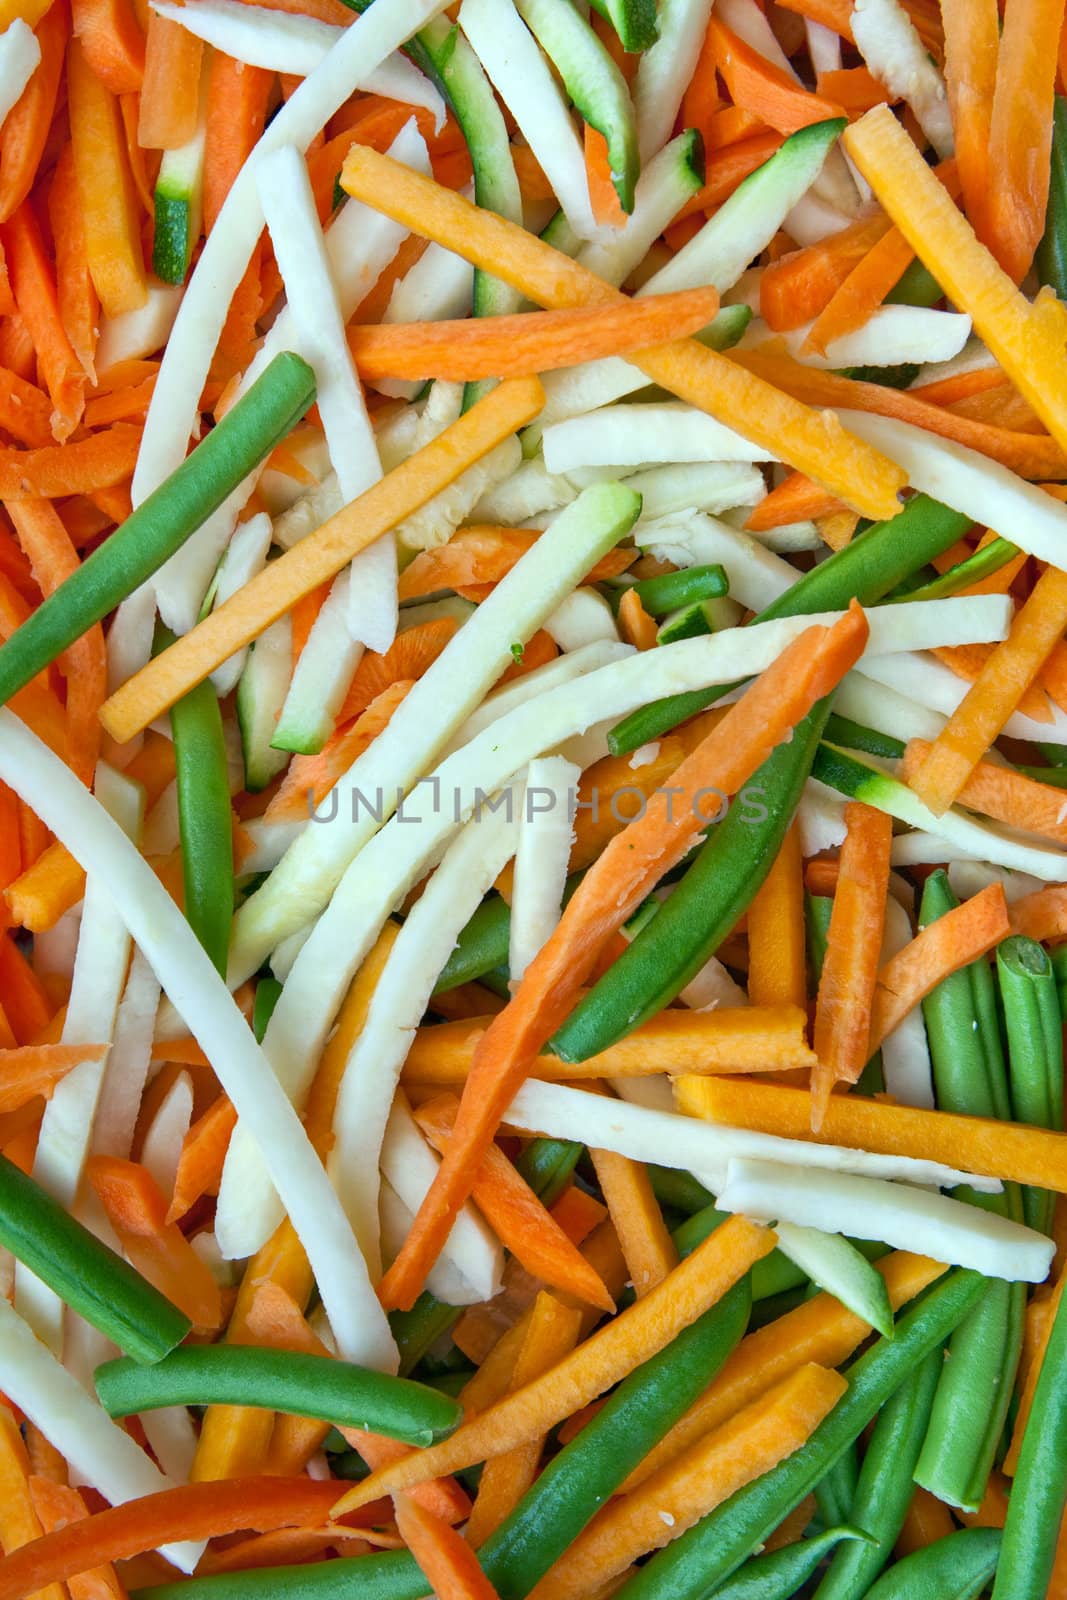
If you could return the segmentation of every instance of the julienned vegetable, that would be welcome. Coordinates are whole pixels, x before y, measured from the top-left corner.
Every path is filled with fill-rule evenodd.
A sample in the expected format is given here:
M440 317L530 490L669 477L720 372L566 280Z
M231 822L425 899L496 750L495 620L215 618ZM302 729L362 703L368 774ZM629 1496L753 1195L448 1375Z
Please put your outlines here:
M214 1345L178 1349L150 1368L120 1359L97 1368L93 1378L97 1392L108 1413L116 1417L167 1406L212 1403L258 1406L270 1410L319 1417L336 1425L370 1430L423 1447L451 1434L463 1415L455 1401L424 1385L355 1367L328 1357L236 1345Z
M74 1310L139 1362L156 1362L180 1344L192 1326L186 1317L111 1249L79 1223L39 1185L6 1158L0 1156L0 1243L51 1287Z
M171 476L124 523L121 529L87 559L48 600L39 606L0 648L0 697L4 702L156 572L191 536L306 412L316 396L311 369L299 357L288 352L278 355L249 391Z

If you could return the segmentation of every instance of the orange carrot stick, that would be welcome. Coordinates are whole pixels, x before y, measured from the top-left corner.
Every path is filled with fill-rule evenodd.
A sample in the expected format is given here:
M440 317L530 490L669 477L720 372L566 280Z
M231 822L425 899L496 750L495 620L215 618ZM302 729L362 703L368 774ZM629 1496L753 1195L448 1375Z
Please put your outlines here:
M955 139L955 152L965 210L974 227L981 225L994 186L990 174L998 170L991 166L990 137L1000 40L1000 18L996 0L942 0L941 10L945 36L945 80Z
M1040 578L1029 599L1013 619L1008 638L997 646L973 685L910 780L910 786L929 808L939 816L955 801L984 753L989 749L1067 626L1067 574L1050 566Z
M60 316L55 280L35 218L28 202L24 202L4 227L3 235L17 307L34 342L40 374L53 402L52 430L57 440L63 443L77 426L84 408L85 375L70 343Z
M627 642L642 650L654 649L658 641L656 622L644 608L636 589L628 589L624 594L619 606L618 619L620 631Z
M1056 60L1064 16L1063 0L1010 0L1005 9L988 134L988 181L976 231L1011 279L1018 285L1029 269L1044 228L1049 185ZM983 43L996 31L996 16L988 16L978 22Z
M73 28L87 62L94 74L113 95L138 92L142 87L145 59L145 38L129 0L72 0Z
M48 205L56 258L56 284L60 319L84 373L91 381L95 379L95 357L99 319L99 303L89 268L84 221L74 166L72 149L68 144L57 163L49 193Z
M898 1025L945 977L972 961L981 958L1011 931L1002 886L994 883L927 926L879 969L871 1013L870 1046L872 1053Z
M678 1263L678 1254L664 1221L645 1165L611 1151L591 1149L590 1153L605 1202L618 1238L635 1294L640 1298L662 1283Z
M203 201L205 231L210 232L232 184L263 130L274 74L239 62L217 50L212 57L208 80Z
M851 273L866 257L871 249L890 231L892 223L880 214L857 222L816 244L788 254L764 269L760 279L760 312L774 331L788 331L818 316Z
M89 269L104 312L109 318L142 307L148 294L137 211L118 102L93 71L78 40L73 41L69 54L67 79L74 165L83 214Z
M1056 884L1022 897L1011 905L1008 912L1011 932L1040 941L1060 941L1067 937L1067 886Z
M61 80L70 26L69 0L53 0L34 31L41 51L41 59L20 98L3 122L3 138L0 142L0 221L6 221L27 197L34 182L51 126Z
M735 33L713 14L709 24L709 36L713 43L718 71L726 86L734 103L769 126L787 135L811 124L841 116L842 108L803 88L782 69L766 59L750 44Z
M186 1313L196 1326L206 1329L217 1329L223 1317L219 1290L208 1268L176 1225L166 1221L167 1204L155 1181L144 1167L127 1160L99 1155L89 1158L86 1173L131 1264Z
M59 446L47 446L31 451L0 449L0 498L7 503L37 499L51 499L113 486L128 480L135 464L142 431L139 427L119 423L106 430Z
M568 1013L605 944L665 872L682 856L702 826L698 807L682 806L672 819L665 795L657 794L644 813L615 838L587 874L548 941L531 964L516 995L491 1024L475 1053L450 1147L401 1252L380 1284L379 1294L386 1306L411 1305L441 1248L506 1107L532 1067L539 1050ZM674 783L685 795L713 788L732 795L797 720L858 659L868 630L862 612L856 607L831 630L807 630L756 683L677 770Z
M836 33L843 39L850 43L854 43L851 26L852 0L781 0L784 8L818 23Z
M839 287L816 319L805 342L805 349L824 354L829 343L863 326L881 305L914 259L914 253L899 231L893 227L879 240Z
M827 1102L837 1082L856 1083L870 1055L871 1021L889 880L892 821L889 815L861 803L849 802L845 809L847 832L840 854L839 871L816 1007L813 1041L818 1063L812 1075L812 1126L818 1130Z
M755 506L745 523L745 527L754 532L762 532L793 521L811 520L836 513L844 509L842 501L828 493L803 474L794 472L789 474Z
M150 15L145 48L144 76L139 105L138 141L142 148L164 150L179 148L191 140L197 126L203 44L191 31L153 11Z
M33 1547L40 1539L42 1531L40 1519L34 1507L30 1491L31 1464L17 1423L7 1405L0 1403L0 1544L8 1558L23 1547ZM60 1583L53 1581L37 1587L34 1600L65 1600L66 1592Z
M179 1221L198 1199L205 1194L217 1194L229 1141L236 1123L236 1113L227 1096L221 1094L190 1128L182 1144L171 1201L166 1214L167 1223Z
M400 600L407 600L451 588L462 592L499 582L535 544L540 535L538 531L483 525L469 525L460 529L444 544L419 552L399 576L398 591ZM586 585L621 575L638 557L635 551L617 547L604 556L583 580ZM405 630L406 637L420 630Z
M108 1045L86 1045L39 1044L12 1048L0 1049L0 1114L7 1114L18 1110L31 1099L37 1096L49 1099L57 1083L81 1061L100 1061L107 1052Z
M393 1495L397 1526L408 1547L439 1600L497 1600L496 1592L483 1571L471 1547L462 1536L407 1495L400 1492Z
M1019 829L1039 834L1060 844L1067 844L1067 822L1063 818L1065 799L1062 789L1039 782L1009 768L981 760L975 767L959 795L960 804ZM931 748L929 741L912 740L907 747L899 775L905 783L924 761Z
M384 377L417 379L440 378L461 381L539 373L605 356L620 355L699 331L715 316L719 298L714 290L704 289L647 297L620 304L528 313L470 321L352 326L348 333L349 347L362 375L371 381Z
M902 1557L924 1548L937 1540L957 1531L957 1527L947 1506L926 1490L917 1486L912 1497L895 1549L896 1555Z
M264 814L266 820L280 822L304 819L326 796L337 782L388 723L393 713L414 684L414 679L400 679L378 694L352 724L330 736L322 750L313 756L294 755L282 782Z
M33 1474L29 1482L31 1499L45 1535L85 1520L89 1515L83 1496L75 1489L46 1476ZM110 1563L98 1565L68 1578L67 1585L71 1600L125 1600L126 1591L118 1579Z
M609 1312L615 1305L604 1285L495 1142L489 1146L474 1183L472 1195L489 1224L531 1275L548 1285ZM432 1145L442 1154L447 1150L454 1129L459 1100L448 1093L420 1106L415 1113L416 1121Z
M782 145L785 136L773 130L762 129L758 132L714 152L705 184L688 199L676 217L674 227L690 218L697 218L715 210L729 198L750 174L769 160ZM673 248L679 248L687 239L682 237Z
M748 996L754 1006L788 1004L803 1008L807 1001L807 982L803 866L798 828L795 821L789 829L770 872L748 908L749 967L748 976Z

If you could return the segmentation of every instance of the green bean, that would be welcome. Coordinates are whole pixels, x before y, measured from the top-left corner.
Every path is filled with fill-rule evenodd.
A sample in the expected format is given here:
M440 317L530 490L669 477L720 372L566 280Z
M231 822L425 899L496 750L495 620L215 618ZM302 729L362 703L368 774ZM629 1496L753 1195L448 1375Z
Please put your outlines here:
M436 983L433 993L440 994L480 977L486 972L508 960L510 927L510 907L504 899L493 892L482 902L459 935L457 942Z
M1035 766L1022 764L1017 766L1016 770L1026 777L1038 782L1044 783L1057 788L1067 788L1067 768L1051 766Z
M833 1549L841 1550L862 1537L857 1530L846 1526L838 1526L781 1548L750 1559L723 1585L714 1590L714 1600L789 1600L799 1593L826 1555Z
M225 977L234 904L234 868L228 764L219 701L210 679L204 679L171 707L170 718L174 745L185 916L220 974ZM157 654L174 642L174 633L159 625L154 646Z
M997 953L997 970L1008 1038L1011 1102L1016 1121L1059 1131L1063 1126L1064 1063L1061 1012L1051 960L1041 945L1032 940L1014 936L1001 943ZM1027 1187L1023 1193L1024 1218L1028 1225L1048 1234L1051 1229L1055 1196L1047 1191Z
M899 596L899 601L920 601L952 597L969 586L994 574L1010 563L1019 553L1018 547L1008 541L998 537L933 580Z
M997 1568L1002 1542L1001 1530L988 1528L961 1529L899 1560L868 1592L867 1600L975 1600L984 1590Z
M713 1198L708 1190L692 1175L680 1170L649 1164L647 1170L657 1200L661 1205L692 1214L701 1211L711 1204Z
M891 521L870 526L846 546L799 578L785 593L758 613L757 621L845 608L854 597L866 605L881 599L914 570L955 543L970 527L969 518L919 494ZM655 739L719 699L732 685L724 685L663 698L627 716L607 736L613 754L625 754Z
M1067 1013L1067 944L1056 947L1050 954L1050 958L1057 987L1057 994L1062 1012Z
M992 1600L1043 1600L1049 1585L1067 1496L1067 1297L1061 1296L1040 1370L1016 1468Z
M520 1174L535 1192L547 1208L553 1206L570 1182L584 1146L577 1142L539 1138L532 1141L516 1160L515 1165Z
M945 297L941 286L921 261L916 258L905 271L895 287L886 297L885 304L903 304L930 308Z
M4 1156L0 1155L0 1243L61 1297L68 1306L138 1361L156 1362L169 1353L190 1331L191 1321L123 1259L74 1219L48 1192Z
M849 1519L859 1480L859 1461L856 1443L854 1441L829 1468L813 1491L820 1517L825 1524L832 1526L844 1523Z
M779 1250L775 1250L755 1263L751 1271L752 1297L754 1301L763 1300L796 1287L807 1281L806 1275ZM681 1259L688 1255L723 1222L727 1220L729 1213L721 1212L712 1203L691 1216L672 1231L672 1239Z
M262 1042L275 1008L281 995L282 985L277 979L268 976L260 978L257 983L253 1004L252 1021L253 1032L258 1042Z
M399 1374L407 1377L423 1359L431 1348L453 1328L463 1314L463 1308L440 1301L430 1291L423 1291L409 1310L390 1312L389 1317L390 1327L400 1355Z
M975 1302L985 1281L976 1273L958 1269L950 1272L897 1320L893 1341L881 1338L848 1370L848 1389L803 1447L769 1472L742 1489L655 1556L617 1592L621 1600L702 1600L732 1573L822 1479L833 1462L846 1450L922 1360L942 1342Z
M820 981L828 943L829 927L833 904L833 898L829 896L815 896L805 891L805 902L807 941L813 989L817 989Z
M689 868L650 924L635 938L582 1000L554 1036L550 1047L566 1061L581 1061L604 1050L668 1004L703 966L742 915L772 865L798 803L829 709L829 700L821 702L794 730L791 740L779 745L734 801L723 821L716 825Z
M633 589L645 610L654 617L663 617L682 607L725 596L728 592L728 580L724 569L719 563L682 569L636 582Z
M942 1363L941 1349L935 1347L898 1391L883 1406L868 1444L848 1514L848 1522L873 1537L874 1543L850 1543L839 1546L817 1591L815 1600L861 1600L890 1558L914 1492L912 1475L927 1428Z
M889 759L898 759L905 754L905 743L883 733L868 728L836 713L831 713L827 723L825 737L833 743Z
M150 577L176 552L301 418L316 397L312 369L296 354L287 351L276 356L262 375L167 480L56 589L0 647L0 703L6 701Z
M1034 264L1041 283L1050 285L1061 299L1067 296L1067 98L1057 95L1054 101L1050 183L1046 211L1045 231L1036 251Z
M984 999L987 977L992 988L988 964L984 960L969 964L942 981L922 1005L929 1039L939 1108L957 1113L1002 1118L1011 1115L998 1028L989 1027L989 1004ZM926 880L921 904L920 925L925 926L959 905L943 871L938 870Z
M113 1418L172 1405L215 1404L249 1406L317 1418L339 1426L364 1428L423 1447L451 1433L463 1416L459 1404L425 1385L365 1369L331 1357L259 1347L232 1344L181 1347L150 1368L124 1358L98 1366L93 1379L101 1402Z

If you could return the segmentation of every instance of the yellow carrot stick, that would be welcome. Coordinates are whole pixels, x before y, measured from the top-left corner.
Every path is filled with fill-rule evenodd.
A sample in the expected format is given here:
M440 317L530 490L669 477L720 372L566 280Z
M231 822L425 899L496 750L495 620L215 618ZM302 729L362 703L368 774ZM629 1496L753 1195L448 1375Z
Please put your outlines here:
M843 134L843 143L882 205L959 310L971 314L974 327L1022 395L1062 447L1067 445L1067 312L1051 290L1042 290L1031 305L984 247L886 105L872 109Z
M526 1442L486 1463L466 1531L467 1540L477 1550L510 1514L535 1479L544 1444L544 1435ZM536 1380L573 1350L580 1334L581 1312L566 1306L546 1292L541 1292L534 1303L526 1330L514 1362L509 1390L513 1392Z
M871 1330L869 1324L825 1291L745 1337L707 1389L620 1488L628 1493L700 1439L806 1363L815 1362L827 1367L837 1367L865 1340ZM908 1302L948 1269L926 1257L896 1252L873 1263L885 1282L893 1310Z
M571 1081L662 1073L738 1071L762 1072L813 1067L815 1059L805 1039L806 1013L798 1004L780 1004L699 1012L666 1009L607 1050L575 1064L554 1056L539 1056L531 1075L551 1081ZM404 1081L428 1085L451 1085L465 1081L477 1045L493 1018L477 1017L421 1027L417 1031L404 1068Z
M862 514L883 520L896 515L904 474L887 458L847 433L832 413L815 413L694 340L685 340L647 349L629 358L654 382L714 416L815 479ZM352 146L340 178L345 191L425 237L435 239L552 310L622 302L623 294L523 229L363 145Z
M679 1099L686 1111L731 1126L873 1152L953 1164L974 1174L1067 1193L1067 1134L1021 1124L899 1105L854 1095L831 1096L822 1128L815 1134L804 1121L805 1091L789 1087L722 1079L686 1078L679 1082Z
M957 799L980 761L992 745L1067 627L1067 574L1049 566L1012 622L1008 638L996 646L966 695L907 782L930 810L939 816Z
M600 1187L619 1241L637 1297L641 1298L666 1279L678 1262L678 1254L664 1221L645 1165L611 1151L590 1149Z
M798 827L795 820L787 832L771 870L748 909L749 970L748 975L748 996L753 1007L791 1005L805 1011L807 995L803 868Z
M671 1542L734 1493L801 1448L849 1386L841 1374L810 1362L705 1436L630 1492L617 1498L600 1511L578 1539L533 1590L531 1600L582 1600L599 1584L625 1570L633 1560Z
M107 733L124 744L210 674L222 661L253 640L300 599L335 576L358 554L455 481L463 471L537 415L545 394L538 378L527 377L502 382L450 427L261 572L226 602L119 688L102 707L100 715Z
M147 300L147 285L137 215L118 103L89 67L77 37L69 47L67 77L74 164L78 190L83 210L89 271L105 314L111 317L142 307Z
M774 1248L776 1234L740 1217L731 1217L711 1234L662 1284L601 1328L541 1378L504 1398L442 1442L370 1477L349 1491L333 1510L337 1517L396 1489L411 1486L504 1453L542 1434L607 1390L655 1353L726 1293L751 1265Z

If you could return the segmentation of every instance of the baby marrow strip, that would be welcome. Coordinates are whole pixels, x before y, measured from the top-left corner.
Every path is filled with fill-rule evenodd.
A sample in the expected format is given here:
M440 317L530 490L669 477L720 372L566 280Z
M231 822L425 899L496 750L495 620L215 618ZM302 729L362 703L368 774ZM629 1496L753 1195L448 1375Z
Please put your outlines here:
M0 702L7 700L158 570L175 553L303 416L315 398L314 376L306 363L292 352L282 352L226 416L153 494L47 598L0 648Z
M391 1377L325 1356L233 1344L181 1347L150 1368L122 1358L98 1366L94 1378L98 1396L112 1418L173 1405L218 1404L260 1407L381 1433L413 1445L426 1446L450 1434L463 1416L459 1404L443 1393L405 1378Z
M157 1362L178 1345L191 1329L191 1321L121 1258L72 1217L50 1194L6 1158L0 1155L0 1244L9 1250L71 1308L139 1362Z
M173 705L170 714L176 762L176 778L186 918L220 974L225 976L230 930L234 906L234 867L227 759L218 696L209 679L204 681ZM157 635L157 650L167 648L174 636L161 627Z

